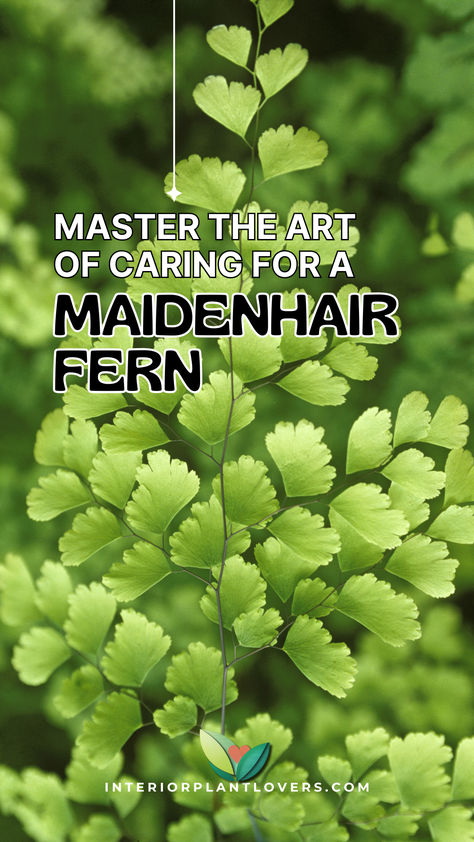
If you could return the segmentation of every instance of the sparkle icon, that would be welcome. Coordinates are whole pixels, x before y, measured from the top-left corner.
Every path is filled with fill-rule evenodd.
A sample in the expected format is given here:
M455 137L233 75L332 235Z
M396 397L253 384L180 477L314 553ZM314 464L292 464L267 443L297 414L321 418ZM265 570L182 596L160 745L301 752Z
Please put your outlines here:
M174 202L177 200L178 196L182 195L181 194L181 191L177 190L175 183L173 183L173 186L171 190L167 191L167 195L169 195Z

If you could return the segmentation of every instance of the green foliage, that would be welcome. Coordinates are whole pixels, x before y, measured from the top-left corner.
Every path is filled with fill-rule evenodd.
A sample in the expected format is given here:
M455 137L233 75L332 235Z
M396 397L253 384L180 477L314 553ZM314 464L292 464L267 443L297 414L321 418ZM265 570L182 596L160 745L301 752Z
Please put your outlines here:
M144 616L130 609L121 612L121 623L116 625L114 639L105 647L105 655L102 662L102 667L106 676L113 684L137 687L141 686L149 672L167 652L171 642L169 636L164 635L161 627L148 621Z
M256 397L250 392L242 393L242 385L236 376L232 383L230 375L222 371L212 372L209 384L204 384L199 392L194 394L188 393L183 397L178 417L181 424L209 444L213 445L223 441L226 437L242 429L252 422L255 416L254 402ZM232 397L232 390L234 390L238 398L229 429L227 429L227 424Z
M154 722L161 732L173 738L188 732L195 725L197 717L197 708L195 702L190 698L183 696L177 696L167 702L162 709L155 710L154 715Z
M347 691L354 682L355 663L349 655L349 648L343 643L331 643L331 636L319 620L311 619L305 615L299 615L290 629L284 645L284 650L305 676L311 681L339 698L345 696Z
M292 126L283 125L276 129L269 129L261 135L258 144L258 150L264 176L266 180L291 172L308 169L322 164L327 154L327 144L322 141L317 133L306 128L301 128L295 133Z
M69 599L69 612L64 627L67 641L70 646L85 654L93 654L99 648L112 622L116 609L116 604L114 599L100 584L93 582L90 586L80 585Z
M243 138L245 137L249 125L257 111L261 97L260 92L251 86L245 86L241 83L235 82L228 84L225 78L221 76L208 76L204 83L200 83L193 92L195 102L206 114Z
M139 530L152 531L160 534L164 532L177 513L196 495L199 487L199 480L194 471L188 471L187 465L179 460L171 460L167 453L162 451L157 451L148 455L148 464L140 467L136 474L138 485L126 507L126 514L132 526Z
M276 427L274 433L268 434L266 438L266 445L281 473L287 497L309 496L328 493L336 473L334 468L327 465L331 458L331 453L327 447L321 440L324 433L324 428L315 428L309 421L301 420L296 427L291 424L280 423Z
M244 27L236 26L228 27L222 25L213 27L208 33L206 37L208 43L214 51L236 64L244 67L246 66L252 42L252 35L250 31Z
M52 628L43 628L38 626L23 634L14 650L13 664L21 679L26 684L36 686L44 683L58 667L70 658L70 651L60 635Z
M71 529L64 533L59 542L59 548L63 563L68 566L78 566L104 547L113 542L121 536L120 526L115 516L107 509L90 507L83 513L77 514L73 521Z
M114 758L128 739L142 724L139 703L137 699L123 693L114 692L96 705L92 718L85 721L82 731L78 738L78 746L82 749L91 763L101 769L105 768Z
M172 657L172 664L168 669L165 683L166 689L173 693L185 695L194 700L197 705L207 712L211 712L219 707L221 699L221 688L223 669L221 654L215 649L207 647L203 643L198 642L189 644L188 651ZM237 690L233 679L233 669L227 671L227 699L229 703L237 699Z
M326 741L317 765L326 781L370 782L370 793L346 793L228 793L222 798L175 796L178 803L210 814L192 813L167 827L139 805L129 834L144 839L148 822L168 842L211 842L215 831L248 839L360 842L368 833L401 840L418 833L437 842L470 842L473 832L465 802L472 797L472 739L458 745L451 789L446 767L451 755L441 736L418 733L392 739L376 723L385 713L372 688L383 681L378 651L389 672L386 689L401 713L390 724L392 733L416 727L426 693L448 686L470 707L465 675L411 661L401 645L419 638L418 609L411 595L393 589L386 574L435 598L450 596L463 545L473 543L473 462L467 445L467 407L455 396L444 398L432 416L424 393L411 391L400 403L392 435L390 410L367 405L368 390L356 391L348 411L318 409L344 405L350 388L348 380L371 381L379 361L365 347L392 343L377 324L374 337L341 339L325 328L319 337L300 338L286 322L281 337L258 337L248 329L243 337L206 344L207 381L199 393L154 394L145 386L134 396L89 394L83 386L70 386L63 407L48 413L36 438L35 461L50 470L27 497L30 518L44 522L78 507L85 510L61 520L60 560L38 564L10 555L0 569L3 622L22 631L12 662L23 682L38 686L61 668L51 685L55 723L81 715L68 731L76 741L64 788L58 779L35 770L0 769L0 805L37 842L107 842L121 837L124 819L138 805L139 793L105 793L104 784L122 774L121 749L135 733L154 723L162 735L140 733L127 757L127 770L164 776L167 762L180 763L164 739L183 736L183 754L190 777L205 783L210 773L189 735L203 716L219 710L224 729L227 708L237 697L236 679L253 688L257 657L266 695L277 708L287 701L289 680L299 707L284 714L300 725L302 755L314 764L314 721ZM421 38L401 84L423 108L400 102L390 73L373 74L369 64L350 58L344 75L336 61L330 72L315 64L308 71L308 86L320 112L307 127L288 126L273 97L300 74L307 62L307 52L297 43L260 53L264 31L293 7L291 0L254 1L259 33L250 66L251 32L240 26L216 26L206 37L215 53L250 72L245 84L210 75L193 93L199 108L235 135L221 155L233 154L238 138L251 137L252 165L193 155L176 165L178 202L228 214L239 204L241 219L270 205L285 214L334 213L325 202L311 200L312 182L303 171L317 166L319 189L347 199L339 187L379 166L384 177L391 143L419 136L404 181L414 196L444 196L469 184L470 111L458 79L468 79L472 67L465 51L470 29ZM125 71L113 85L106 65L118 43L127 57L133 48L117 32L102 55L77 3L21 4L5 0L9 12L28 22L28 39L55 32L68 59L78 49L91 56L90 96L102 103L104 87L122 102L143 84ZM250 718L233 736L238 745L272 744L271 760L259 779L277 784L309 778L306 770L285 762L274 765L291 743L292 732L265 713ZM360 235L354 225L343 242L340 225L333 227L334 240L287 240L281 224L275 242L242 239L234 244L248 266L252 249L316 250L327 267L341 248L354 257ZM136 301L144 291L251 292L254 282L246 270L239 279L129 278L128 289ZM417 645L435 662L458 645L456 636L440 614L430 624L421 617L425 635ZM353 638L362 687L357 710L350 708L353 689L338 714L348 720L337 734L330 695L342 700L354 683L356 663L343 639ZM368 276L388 258L382 211L373 221ZM387 391L381 381L377 402L393 409L402 394L426 376L411 374ZM454 221L452 241L459 250L472 251L472 216L463 212ZM410 231L396 207L386 209L403 233L387 250L410 260ZM139 96L132 112L138 128L156 108ZM83 805L98 805L111 813L78 813L75 829L68 799ZM424 14L397 0L389 12L400 20ZM454 18L468 13L467 2L455 8L440 0L428 3ZM305 100L305 77L292 88L298 117ZM157 339L155 349L190 349L189 341ZM369 291L348 283L337 294L346 314L350 293ZM340 738L351 721L364 730L346 737L347 759L343 759ZM346 136L357 125L365 138L362 154ZM424 707L437 723L448 715L429 698ZM154 84L169 72L163 67L141 66ZM132 194L134 204L157 195L155 184ZM275 277L267 272L254 286L273 292ZM460 297L467 303L472 280L465 267ZM347 191L361 208L370 204L359 181L359 193ZM299 405L290 395L306 401L311 420L298 418ZM424 251L450 254L443 237ZM135 257L146 248L159 253L162 242L140 242ZM116 616L117 602L137 601L139 605ZM297 289L282 293L285 308L294 306ZM281 677L265 671L267 648ZM369 629L365 651L355 634L360 626ZM119 110L109 119L115 135L122 129ZM110 183L127 179L118 161ZM264 463L263 438L278 471ZM131 348L131 337L117 335L113 342ZM330 135L336 123L344 154ZM269 98L268 119L275 129L260 120ZM379 0L364 0L370 8L384 10ZM168 659L171 630L177 653ZM327 145L319 129L334 150L326 164ZM411 354L408 338L399 357ZM258 185L258 165L267 184Z
M28 513L31 518L38 521L45 521L53 519L63 512L76 508L90 501L90 494L74 473L61 470L40 479L38 487L31 490L28 496Z
M186 160L178 163L176 169L176 186L180 193L177 201L197 206L213 212L224 212L234 208L243 189L246 179L240 168L233 162L223 162L217 158L207 158L203 159L198 155L192 155ZM169 191L173 184L173 174L169 173L165 181L165 190Z

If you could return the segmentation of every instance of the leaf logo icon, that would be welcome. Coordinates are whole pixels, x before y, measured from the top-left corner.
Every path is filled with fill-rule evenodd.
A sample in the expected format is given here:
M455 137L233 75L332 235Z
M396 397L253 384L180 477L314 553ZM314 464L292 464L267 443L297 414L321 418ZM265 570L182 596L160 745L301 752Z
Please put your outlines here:
M246 746L238 747L228 738L223 735L201 729L200 734L201 747L212 769L221 777L227 780L242 782L247 781L256 776L265 766L270 755L271 747L270 743L266 742L252 748Z

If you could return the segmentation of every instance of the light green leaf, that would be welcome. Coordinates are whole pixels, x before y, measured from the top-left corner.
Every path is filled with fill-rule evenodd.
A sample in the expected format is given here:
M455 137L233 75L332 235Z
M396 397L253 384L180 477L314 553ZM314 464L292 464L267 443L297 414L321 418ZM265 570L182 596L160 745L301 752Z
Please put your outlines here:
M378 485L372 484L358 483L346 489L331 501L331 508L356 531L358 535L366 541L384 549L391 549L401 544L400 537L408 531L408 525L401 513L395 510L390 509L390 499L381 489Z
M380 466L390 457L392 450L391 439L391 413L387 410L380 410L376 407L370 407L353 424L349 434L347 451L346 470L348 474L371 469Z
M474 507L466 506L461 507L454 505L449 507L438 516L427 530L427 534L434 538L461 544L470 544L474 543Z
M82 749L75 744L72 749L72 758L66 770L66 793L71 800L84 804L99 804L109 806L110 802L110 794L105 791L105 783L116 780L122 768L123 762L123 757L120 753L115 755L111 762L101 770L90 763Z
M106 424L102 426L99 433L104 450L109 453L120 454L132 451L142 451L157 447L169 441L168 437L152 414L148 411L136 409L132 414L125 412L119 412L115 414L112 424Z
M204 384L199 392L193 394L189 393L183 397L178 415L178 419L182 425L194 433L207 443L213 445L223 441L227 435L231 435L245 427L252 422L255 416L255 395L250 392L242 393L242 383L235 374L233 380L234 395L237 399L233 406L233 410L230 425L228 421L232 400L232 390L231 375L221 371L215 371L210 375L209 383Z
M220 598L222 621L225 628L230 629L235 619L244 612L250 612L262 607L265 603L266 583L261 577L259 569L256 565L244 562L240 556L234 556L226 559L224 570L221 581ZM215 588L209 586L200 601L201 608L206 616L213 622L218 623L218 613Z
M153 716L156 727L164 734L172 738L174 738L188 732L196 724L197 718L197 708L195 702L189 698L181 695L175 697L167 702L162 709L155 710Z
M414 535L408 540L401 544L393 553L386 568L390 572L409 582L430 596L437 598L450 596L454 591L453 579L458 565L458 560L449 558L449 550L445 542L431 541L427 535Z
M68 468L81 474L82 476L87 477L92 465L92 460L97 452L98 444L98 439L96 427L94 422L81 419L71 422L69 434L64 438L63 449L64 462Z
M62 409L56 409L46 415L37 434L34 449L34 458L39 464L49 466L64 466L63 451L63 442L68 430L68 420Z
M387 465L382 469L381 473L404 489L410 494L422 500L431 499L438 495L445 482L445 473L433 470L436 464L431 458L424 456L422 452L416 449L411 448L401 452Z
M329 365L332 369L352 379L363 381L368 381L373 379L378 367L378 361L376 357L369 355L365 346L356 344L352 342L342 342L331 349L329 353L322 358L324 362Z
M294 0L259 0L259 9L266 27L268 27L281 17L285 15L288 11L290 11L294 4Z
M262 797L260 804L260 811L267 821L278 828L282 828L290 832L295 832L301 825L304 819L305 814L303 805L290 797L276 793Z
M349 838L348 832L344 827L338 824L336 820L329 820L309 828L307 833L303 835L304 842L348 842Z
M170 414L186 391L186 387L180 378L176 377L175 392L152 392L148 383L144 382L141 386L140 391L134 394L137 401L146 405L165 414ZM187 365L190 365L189 353L193 346L187 341L178 337L165 337L153 342L154 349L160 353L162 358L162 362L157 372L163 376L163 360L165 356L166 350L176 350Z
M164 657L170 646L171 640L168 635L164 635L161 626L147 620L145 616L131 609L121 611L121 623L116 625L114 639L105 646L105 654L102 660L102 667L106 676L113 684L137 687L141 686L151 669Z
M474 216L470 213L466 211L460 214L456 217L453 225L452 238L455 245L461 249L474 250Z
M22 634L17 645L15 646L12 661L14 667L18 673L21 680L26 684L36 686L45 683L54 671L70 657L70 651L60 634L53 629L36 626L29 631Z
M190 644L187 651L173 656L171 665L167 671L165 686L169 692L179 695L184 695L194 700L197 705L207 712L211 712L220 707L223 676L222 656L218 650L206 646L200 642L195 642ZM237 689L233 679L234 671L231 667L227 674L227 683L226 704L233 702L237 697Z
M199 479L194 471L189 471L186 463L176 459L172 460L167 452L157 451L148 454L148 464L140 467L137 472L136 478L139 484L125 510L127 518L134 529L163 533L175 516L196 494L199 488Z
M324 628L319 620L311 619L306 615L300 615L290 628L283 649L298 668L310 681L338 698L345 697L346 691L353 685L356 666L355 662L350 656L350 651L345 643L332 643L330 633Z
M440 233L439 231L434 231L423 240L421 247L422 254L429 257L439 257L449 253L450 248L444 237Z
M322 352L326 346L327 342L327 337L324 331L319 337L310 336L300 337L295 336L295 323L287 321L282 322L282 330L283 334L280 340L280 349L284 362L292 362L309 358ZM306 294L308 301L308 308L314 309L314 299L303 290L295 288L289 292L282 292L282 307L285 309L294 309L296 305L296 294Z
M182 203L194 205L215 212L232 212L244 186L246 179L244 174L234 162L223 162L216 158L206 158L202 159L197 155L192 155L187 159L179 162L176 167L176 186L180 193L176 200ZM165 192L173 187L173 173L168 173L165 182Z
M315 428L311 422L303 419L295 425L288 422L279 422L276 426L274 432L267 434L265 440L267 449L274 460L282 476L287 497L304 496L310 496L327 493L332 486L332 482L336 474L335 470L329 463L331 459L331 452L322 440L325 430L321 427Z
M386 731L382 728L378 728L372 731L361 731L356 734L347 736L345 740L348 755L352 765L354 781L358 781L367 770L378 760L387 754L389 742L389 737Z
M55 472L39 478L37 486L30 491L27 497L27 508L29 517L36 521L49 521L66 511L70 510L89 502L91 498L89 492L74 473L60 469Z
M213 298L216 294L227 294L230 302L232 294L240 292L249 297L253 287L253 281L249 274L248 270L244 268L243 272L236 277L231 278L225 277L216 270L216 277L211 277L202 269L200 276L192 279L192 294L194 297L197 293L212 294ZM227 316L230 312L230 308L226 308L223 304L223 309ZM244 233L243 231L242 242L244 242Z
M143 796L136 788L137 781L131 775L121 777L119 781L122 785L122 789L111 793L111 800L120 817L124 818L133 811ZM127 784L131 783L132 787L128 788Z
M401 646L408 640L418 639L421 635L420 625L417 621L418 610L413 600L403 594L397 594L386 581L378 579L371 573L358 576L351 576L344 585L337 600L336 609L360 623L392 646Z
M430 509L429 505L416 495L411 494L404 488L393 482L388 491L393 508L402 512L409 524L410 530L414 529L429 518L430 514Z
M132 252L133 260L133 272L126 281L130 298L141 306L143 294L173 293L182 295L190 299L192 279L174 275L172 269L164 263L164 257L163 253L169 249L170 243L166 240L159 240L155 238L148 240L143 240L138 243L137 249ZM178 260L182 259L185 251L190 258L199 248L200 242L187 236L173 242L173 250ZM138 273L138 267L146 251L146 257L147 267L154 264L158 268L159 277L154 276L154 272L144 268L142 264ZM139 382L143 388L150 392L150 388L144 376ZM163 360L155 371L163 377ZM151 393L156 397L165 397L166 393ZM164 337L161 341L165 343L166 347L168 337ZM155 342L154 344L155 350L159 350Z
M116 600L120 602L129 602L140 596L167 576L170 572L170 566L161 550L146 542L142 541L136 543L124 552L123 561L115 562L103 577L103 582L111 591Z
M59 545L62 561L66 566L77 566L81 564L98 551L110 543L121 537L120 524L113 514L106 509L97 507L90 507L86 511L75 516L71 528L59 539Z
M321 164L327 156L328 148L326 143L322 141L317 133L305 127L300 128L296 133L292 125L282 125L277 129L269 129L260 136L258 143L258 152L265 180L287 173L315 167Z
M429 818L428 822L433 842L462 842L473 842L474 838L474 823L471 819L472 815L472 811L461 805L450 805L436 815Z
M474 460L472 455L469 450L456 449L450 451L445 465L446 479L446 486L444 504L445 506L453 503L470 503L474 502Z
M0 604L0 615L2 622L10 626L23 626L35 621L41 616L37 605L35 587L29 571L22 558L13 554L6 554L4 565L0 565L0 590L2 597Z
M328 755L318 757L318 762L319 770L325 781L330 785L334 783L342 784L347 783L351 780L352 772L351 764L347 761Z
M427 811L438 810L445 804L449 797L449 778L442 767L451 759L452 753L450 748L444 744L444 738L431 732L426 734L416 733L409 734L405 739L395 738L390 743L388 755L391 770L395 778L403 806L413 810Z
M327 366L315 361L306 361L277 382L277 386L311 404L319 406L336 406L344 403L346 394L349 390L349 385L343 377L333 376L332 370Z
M274 239L258 239L258 230L255 232L256 238L249 236L249 232L244 229L239 232L240 236L234 242L235 250L241 253L244 261L250 269L253 263L253 254L255 251L262 250L269 252L272 256L284 248L285 234L285 228L279 224L279 218L278 214L270 209L261 208L258 202L252 201L236 211L239 223L251 224L251 221L257 219L257 214L264 212L273 214L275 218L273 231ZM245 285L246 275L244 271L243 276ZM242 285L242 289L237 291L246 291ZM210 291L215 291L214 288Z
M297 255L303 250L316 251L320 259L320 266L332 265L338 251L345 251L349 258L355 254L360 237L358 229L353 225L349 225L348 239L342 239L342 225L341 220L334 217L336 209L330 210L328 204L320 201L310 202L298 199L291 207L288 213L286 234L288 233L294 216L298 214L297 219L305 235L303 219L310 239L296 232L291 239L285 240L284 247ZM327 214L332 217L331 230L332 240L328 240L319 234L317 239L311 239L313 232L313 214ZM337 297L341 308L347 320L349 305L349 292L360 293L354 285L348 285L340 290ZM332 343L340 342L344 344L350 340L339 339L335 336ZM378 337L377 326L384 335L383 326L376 324L375 329ZM362 337L358 340L365 344L368 340ZM373 337L372 341L378 341L377 337ZM370 291L367 287L362 291Z
M38 842L62 842L66 839L73 824L73 817L65 795L62 783L56 775L45 773L38 769L32 768L26 768L22 774L22 798L15 806L15 814L20 821L28 837L34 839Z
M247 648L255 648L266 645L276 637L277 630L283 621L279 613L276 609L272 608L265 610L262 608L257 608L240 614L234 621L233 626L237 639L240 645Z
M368 568L379 562L383 555L383 549L362 537L357 528L349 523L346 519L338 514L335 510L331 508L329 513L329 517L331 525L336 531L339 536L341 547L338 553L338 558L340 569L345 571Z
M422 392L416 391L410 393L404 397L400 405L397 416L394 429L394 447L398 447L402 444L426 440L430 428L431 416L430 412L426 408L428 405L428 398Z
M459 744L457 748L453 772L452 789L452 800L466 800L474 798L474 737L463 739Z
M238 26L231 26L217 25L207 32L206 39L211 48L217 53L237 65L245 67L247 64L249 53L252 42L252 35L250 31L244 27Z
M123 396L118 393L91 393L84 387L76 385L71 385L63 396L64 406L64 412L69 416L79 419L87 419L101 416L122 408L126 406L126 402Z
M23 786L20 775L12 769L4 765L0 765L0 808L5 816L12 814L17 805L17 799L22 790Z
M458 2L454 4L449 0L428 0L429 4L448 16L454 18L461 18L468 14L474 10L474 4L473 0L458 0Z
M79 585L69 600L70 605L68 617L64 625L67 641L70 646L85 654L95 654L102 642L112 622L116 608L116 604L112 595L107 592L103 586L93 581L89 586Z
M280 338L273 336L257 336L247 324L244 336L234 337L232 341L232 352L233 368L242 382L246 383L267 377L280 369L282 359L280 349ZM220 339L218 343L221 351L228 364L230 362L229 343L228 339Z
M74 842L119 842L122 836L122 832L113 818L105 814L93 814L88 821L79 828L74 837Z
M228 462L223 465L223 480L226 514L233 524L240 524L246 526L260 523L270 516L278 507L275 490L267 476L267 468L262 461L255 461L252 457L244 455L239 458L238 462ZM214 478L212 485L215 494L222 506L220 475Z
M324 526L324 518L320 515L311 515L309 511L302 507L295 507L284 512L269 524L268 529L271 533L300 557L306 561L312 563L314 570L321 565L327 565L332 559L333 555L339 551L340 547L339 537L335 531Z
M92 470L89 475L89 480L95 496L99 497L122 510L127 502L135 482L135 478L138 468L141 463L141 452L129 452L117 454L101 451L94 457Z
M220 808L214 815L214 819L217 827L222 834L230 834L248 830L250 823L248 813L246 807L232 806L225 806Z
M317 578L315 579L304 579L298 582L294 591L291 611L292 615L307 614L311 613L316 617L321 617L326 615L332 611L337 598L337 593L334 588L327 586L323 580Z
M268 53L259 56L255 66L257 77L262 86L266 99L271 97L287 85L301 73L308 61L308 52L298 44L291 43L286 46L283 51L279 48L272 50Z
M41 574L36 583L37 594L36 597L36 604L43 614L58 625L62 625L67 616L68 608L68 600L69 596L72 592L72 584L69 576L67 572L61 564L50 561L46 561L41 568Z
M263 545L259 544L255 546L255 557L263 575L283 602L287 600L292 593L298 581L312 574L319 565L318 561L304 559L291 550L280 541L274 538L268 538Z
M211 824L208 818L199 813L193 813L186 816L179 821L169 825L167 831L167 842L189 842L190 839L194 842L213 842L213 836Z
M183 521L178 530L170 538L172 563L185 567L209 568L221 562L224 538L222 510L218 500L213 494L208 502L196 503L191 508L192 516ZM243 530L228 540L227 549L229 555L237 555L244 552L250 546L250 534ZM230 522L227 529L230 533Z
M223 125L231 131L244 138L250 123L257 112L261 97L260 91L252 86L247 86L239 82L229 82L222 76L208 76L203 82L198 84L193 92L193 97L197 105L206 114Z
M463 423L468 417L468 411L466 407L459 398L451 395L444 398L440 404L432 419L428 435L425 440L430 443L451 449L458 448L462 448L466 443L469 433L469 429L467 425Z
M289 747L292 741L293 736L291 730L283 726L280 722L271 719L268 713L263 713L250 718L246 719L245 726L237 731L234 736L234 742L238 745L246 745L255 746L268 741L271 743L272 749L267 768L271 767Z
M142 725L139 701L122 693L114 692L97 704L92 719L85 721L81 733L78 738L77 743L93 765L101 769L105 768L113 759L133 733Z
M381 818L377 825L377 829L383 837L393 838L397 839L401 838L405 840L407 836L415 835L419 827L417 823L421 818L421 814L414 813L410 813L406 815L395 813Z
M63 717L68 718L74 717L92 704L103 691L103 682L100 674L94 666L90 665L86 665L72 672L70 677L64 679L60 688L59 692L54 698L54 705Z

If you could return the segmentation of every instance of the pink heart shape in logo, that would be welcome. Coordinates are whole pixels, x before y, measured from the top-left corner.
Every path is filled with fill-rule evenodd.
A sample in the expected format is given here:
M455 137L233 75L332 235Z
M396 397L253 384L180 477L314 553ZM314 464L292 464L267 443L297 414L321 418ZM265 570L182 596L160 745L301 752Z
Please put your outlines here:
M250 747L246 745L240 747L236 745L232 745L228 750L229 755L235 763L238 763L244 754L246 754L250 749Z

